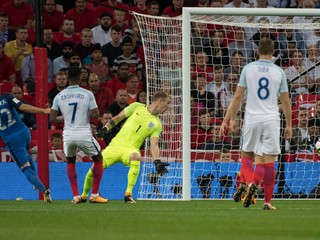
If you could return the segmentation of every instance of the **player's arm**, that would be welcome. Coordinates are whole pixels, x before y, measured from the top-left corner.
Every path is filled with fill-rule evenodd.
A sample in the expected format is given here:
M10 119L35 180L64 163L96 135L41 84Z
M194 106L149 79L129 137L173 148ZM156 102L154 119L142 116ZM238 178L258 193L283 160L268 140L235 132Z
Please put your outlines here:
M20 111L32 113L39 113L50 114L50 108L40 108L32 106L33 105L26 104L22 103L24 104L21 104L18 108Z
M50 121L53 123L57 123L59 124L64 122L64 120L63 116L58 116L58 111L54 109L51 109L50 114Z
M100 113L98 108L93 108L95 109L91 109L90 112L92 118L98 119L100 117Z
M292 136L292 115L291 104L288 92L283 92L281 93L280 94L280 99L282 107L282 110L284 114L286 123L285 133L285 137L286 139L290 139Z
M158 144L159 140L159 137L150 137L150 147L151 155L154 161L155 167L158 174L163 175L168 172L166 166L169 166L169 163L165 162L161 162L160 157L160 152Z
M238 86L236 90L235 94L229 106L223 121L220 128L220 135L222 136L224 133L227 125L230 120L230 129L233 130L234 128L234 122L236 118L238 112L240 108L241 103L245 94L245 89L247 88L240 86Z
M126 118L127 118L127 117L124 110L122 110L119 114L115 116L106 123L104 127L108 130L107 131L111 130L114 127L120 122Z

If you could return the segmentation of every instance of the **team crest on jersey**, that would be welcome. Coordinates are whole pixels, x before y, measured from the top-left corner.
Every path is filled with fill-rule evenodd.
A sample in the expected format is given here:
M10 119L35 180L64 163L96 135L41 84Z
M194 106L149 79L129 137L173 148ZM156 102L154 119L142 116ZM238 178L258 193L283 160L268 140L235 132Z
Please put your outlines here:
M150 129L151 129L156 125L152 122L149 122L148 127Z

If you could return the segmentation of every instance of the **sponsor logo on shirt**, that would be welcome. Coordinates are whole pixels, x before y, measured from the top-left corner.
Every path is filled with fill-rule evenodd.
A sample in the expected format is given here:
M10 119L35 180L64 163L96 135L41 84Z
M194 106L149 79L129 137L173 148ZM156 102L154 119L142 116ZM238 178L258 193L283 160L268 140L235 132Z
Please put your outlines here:
M149 122L148 127L150 129L151 129L156 125L152 122Z

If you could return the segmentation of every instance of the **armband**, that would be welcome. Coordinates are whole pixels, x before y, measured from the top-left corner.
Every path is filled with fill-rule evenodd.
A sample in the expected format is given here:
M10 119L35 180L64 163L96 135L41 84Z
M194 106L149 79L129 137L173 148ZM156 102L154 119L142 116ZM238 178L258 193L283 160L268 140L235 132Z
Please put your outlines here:
M108 122L111 126L111 128L115 127L116 125L115 121L112 119L111 118Z

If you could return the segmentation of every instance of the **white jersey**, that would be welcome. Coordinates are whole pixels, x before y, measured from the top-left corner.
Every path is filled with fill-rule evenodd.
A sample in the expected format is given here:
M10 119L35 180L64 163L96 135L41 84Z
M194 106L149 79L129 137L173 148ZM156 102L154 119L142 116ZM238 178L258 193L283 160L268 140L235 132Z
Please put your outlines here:
M238 86L246 88L247 92L247 98L245 119L246 123L253 123L262 122L270 120L280 120L279 115L278 98L280 93L284 92L288 92L288 88L285 73L281 68L274 64L270 61L266 60L259 60L249 64L245 66L241 74L240 79Z
M98 108L94 96L92 92L82 88L77 85L73 85L68 87L59 93L57 95L54 99L52 109L56 110L56 111L60 110L64 118L64 124L63 137L64 141L73 140L79 140L83 139L92 138L92 134L90 124L90 110Z

